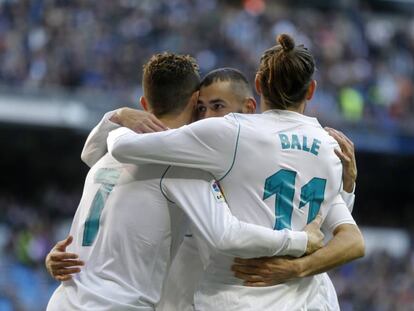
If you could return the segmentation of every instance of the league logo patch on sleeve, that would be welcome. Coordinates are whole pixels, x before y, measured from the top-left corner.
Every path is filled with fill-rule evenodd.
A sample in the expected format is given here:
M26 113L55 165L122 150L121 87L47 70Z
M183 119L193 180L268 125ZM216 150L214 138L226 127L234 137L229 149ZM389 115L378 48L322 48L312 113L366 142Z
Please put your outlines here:
M219 203L223 203L225 202L225 198L220 186L218 182L217 181L213 181L211 185L211 189L216 201Z

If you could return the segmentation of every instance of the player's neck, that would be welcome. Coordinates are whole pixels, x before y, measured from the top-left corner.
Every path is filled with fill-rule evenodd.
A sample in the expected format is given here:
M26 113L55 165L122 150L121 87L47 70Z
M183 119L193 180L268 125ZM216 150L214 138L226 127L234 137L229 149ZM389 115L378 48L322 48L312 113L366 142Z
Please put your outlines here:
M167 114L163 116L159 117L159 120L164 123L164 125L171 129L178 128L184 125L191 123L193 114L194 104L193 102L189 102L182 112L177 115L178 114Z
M290 111L296 112L302 114L304 114L305 109L306 105L306 102L304 102L297 107L288 107L287 110Z
M158 119L166 126L171 129L178 128L182 126L190 123L191 119L186 113L182 113L178 115L166 115Z
M296 112L302 114L304 114L306 106L306 101L303 101L299 106L295 107L291 106L291 107L286 108L286 110ZM263 113L265 111L274 109L265 102L267 101L262 100L261 103Z

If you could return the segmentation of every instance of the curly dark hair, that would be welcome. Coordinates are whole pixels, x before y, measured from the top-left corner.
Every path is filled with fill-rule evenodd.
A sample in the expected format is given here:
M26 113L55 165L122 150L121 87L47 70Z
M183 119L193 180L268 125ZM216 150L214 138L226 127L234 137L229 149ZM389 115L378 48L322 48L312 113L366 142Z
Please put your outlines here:
M154 114L158 117L168 114L179 114L186 106L193 93L198 90L200 82L199 68L195 59L188 55L182 55L166 52L153 55L147 63L143 67L143 82L144 94L148 102L151 106Z

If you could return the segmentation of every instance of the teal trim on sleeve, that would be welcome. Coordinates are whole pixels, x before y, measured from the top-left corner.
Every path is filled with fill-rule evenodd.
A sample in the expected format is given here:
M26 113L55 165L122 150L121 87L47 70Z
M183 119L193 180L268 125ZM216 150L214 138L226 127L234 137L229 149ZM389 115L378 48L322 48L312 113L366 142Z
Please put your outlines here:
M174 202L168 198L164 191L163 192L162 183L165 176L172 166L170 164L170 167L169 165L163 174L160 179L159 187L162 194L168 202L175 204L175 202Z
M232 163L229 169L225 174L224 176L217 180L217 181L221 181L222 180L229 174L232 169L234 165L238 148L240 133L241 126L239 121L233 112L232 115L234 117L238 124L238 131L237 135L235 148L233 158Z

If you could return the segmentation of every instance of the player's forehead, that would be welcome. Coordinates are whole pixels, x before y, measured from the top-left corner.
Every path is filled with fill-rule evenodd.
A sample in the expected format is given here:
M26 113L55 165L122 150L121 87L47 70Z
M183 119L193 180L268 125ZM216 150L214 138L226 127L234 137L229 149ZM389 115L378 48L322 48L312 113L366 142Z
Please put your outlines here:
M211 101L222 100L222 101L231 103L233 102L237 102L237 95L233 89L233 83L230 81L222 81L218 80L207 86L201 86L199 93L199 101L207 103Z

